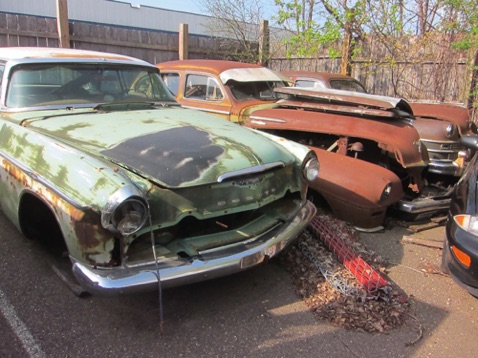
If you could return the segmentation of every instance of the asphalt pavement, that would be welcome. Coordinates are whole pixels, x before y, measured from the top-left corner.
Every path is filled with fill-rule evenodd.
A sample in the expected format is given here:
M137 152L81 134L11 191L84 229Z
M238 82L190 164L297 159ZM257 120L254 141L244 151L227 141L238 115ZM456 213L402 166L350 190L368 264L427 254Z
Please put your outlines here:
M373 334L346 330L316 319L294 292L294 286L286 272L273 261L240 274L194 285L167 290L162 293L162 310L157 292L145 294L108 298L91 296L77 297L58 277L52 269L53 259L38 243L25 239L0 212L0 357L312 357L444 357L475 356L478 351L478 300L454 284L450 278L434 271L440 264L440 249L403 242L403 235L420 239L443 241L444 228L440 227L414 234L405 228L397 226L382 233L362 234L360 241L390 263L388 277L407 294L411 302L410 317L405 325L386 334L379 333Z

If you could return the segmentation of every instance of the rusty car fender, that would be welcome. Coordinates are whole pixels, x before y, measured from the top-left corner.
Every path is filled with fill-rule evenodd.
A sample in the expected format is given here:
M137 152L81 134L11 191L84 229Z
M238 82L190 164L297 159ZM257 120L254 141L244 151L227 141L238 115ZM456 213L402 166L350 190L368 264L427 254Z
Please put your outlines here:
M351 222L364 228L371 228L379 226L383 221L388 207L398 202L404 195L401 182L397 175L385 168L368 162L311 147L316 154L321 164L321 170L318 177L310 184L310 188L323 196L334 213L340 219Z
M458 126L461 132L460 134L465 135L468 131L468 124L470 120L468 109L465 106L451 103L414 102L408 101L413 111L414 116L418 117L441 120L449 122Z

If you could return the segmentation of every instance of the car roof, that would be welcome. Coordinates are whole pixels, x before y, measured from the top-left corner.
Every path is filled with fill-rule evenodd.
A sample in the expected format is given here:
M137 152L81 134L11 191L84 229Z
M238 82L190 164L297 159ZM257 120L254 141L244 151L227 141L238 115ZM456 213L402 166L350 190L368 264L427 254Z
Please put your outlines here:
M169 68L173 67L176 69L189 69L193 68L197 70L205 71L219 75L224 72L228 70L242 68L262 68L263 66L255 64L238 62L237 61L219 60L195 59L189 60L179 60L162 62L156 65L160 68Z
M255 64L223 60L212 60L198 59L196 60L180 60L163 62L156 65L161 71L176 70L192 70L202 72L206 72L215 75L220 78L221 82L225 84L230 80L241 82L270 81L287 82L291 81L283 75L264 66Z
M9 60L14 60L51 59L76 59L103 60L105 59L118 61L125 61L152 65L145 61L129 56L118 54L95 51L75 49L39 47L0 47L0 59L8 61Z

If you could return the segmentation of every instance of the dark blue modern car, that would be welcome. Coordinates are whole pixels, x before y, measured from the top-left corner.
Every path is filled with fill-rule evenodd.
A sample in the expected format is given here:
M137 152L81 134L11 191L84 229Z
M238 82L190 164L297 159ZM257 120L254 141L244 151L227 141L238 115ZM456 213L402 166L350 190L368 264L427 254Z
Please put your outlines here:
M476 152L460 180L456 185L451 201L446 228L446 238L443 250L443 258L442 265L444 271L448 272L457 284L465 289L474 296L478 298L478 186L478 152ZM478 150L478 136L465 136L460 140L465 146L474 152Z

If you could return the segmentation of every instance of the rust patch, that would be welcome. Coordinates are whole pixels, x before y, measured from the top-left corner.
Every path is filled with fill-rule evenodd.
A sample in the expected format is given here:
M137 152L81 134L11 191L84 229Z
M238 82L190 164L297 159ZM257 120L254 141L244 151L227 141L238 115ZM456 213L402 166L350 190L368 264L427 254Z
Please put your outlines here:
M100 218L98 214L91 211L87 211L81 219L81 220L72 222L76 236L77 236L79 246L84 249L88 249L95 248L107 241L114 238L113 234L107 230L102 227L100 222Z
M26 188L31 188L31 183L29 177L22 171L16 167L11 163L7 160L3 159L2 163L4 168L8 175L14 179L19 183L20 183ZM13 181L9 184L14 185Z
M326 103L303 102L299 101L281 100L277 103L282 107L292 107L303 110L307 109L320 111L325 112L331 112L354 115L362 117L373 117L396 118L400 118L399 113L395 112L390 109L383 109L366 108L358 106L346 105L337 105Z

